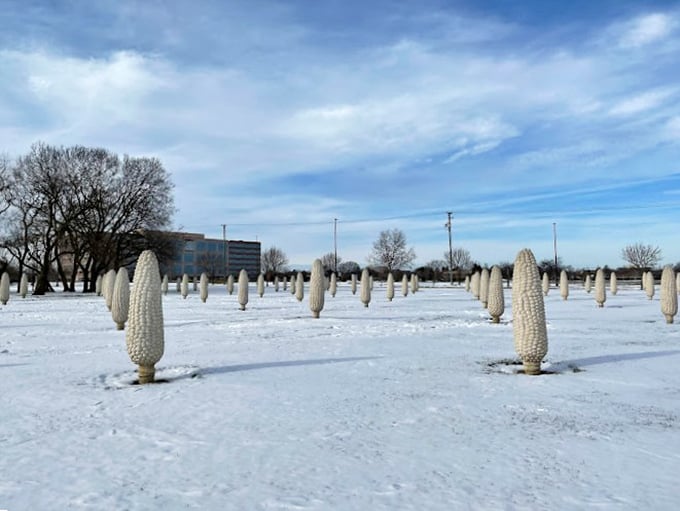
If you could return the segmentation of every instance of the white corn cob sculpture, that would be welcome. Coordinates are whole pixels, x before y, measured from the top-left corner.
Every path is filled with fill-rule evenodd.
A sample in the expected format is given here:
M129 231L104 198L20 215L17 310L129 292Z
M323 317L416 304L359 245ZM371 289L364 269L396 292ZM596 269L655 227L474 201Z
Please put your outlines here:
M480 275L480 300L482 304L483 308L487 308L488 303L489 283L489 278L490 276L488 268L483 268Z
M111 311L112 304L113 294L115 283L116 275L117 275L115 270L111 269L106 274L103 281L103 293L106 303L108 310Z
M157 259L152 251L146 250L139 256L134 275L134 284L130 296L129 317L126 332L126 340L127 350L132 362L138 365L139 383L149 383L154 381L155 375L155 365L162 357L164 350L164 340L161 283Z
M325 280L323 262L319 259L315 259L312 265L309 287L309 306L314 318L319 318L324 306L325 290Z
M302 272L298 272L295 284L295 295L296 299L301 303L304 298L304 276Z
M567 300L569 295L569 285L567 272L564 270L562 270L560 276L560 295L563 300Z
M114 284L114 289L112 297L112 309L111 307L112 318L115 323L118 330L123 330L128 319L129 312L130 292L129 278L127 270L124 266L118 270Z
M9 300L10 296L10 278L8 273L4 272L0 278L0 303L5 306Z
M394 291L394 278L392 272L388 273L386 286L387 286L386 294L387 300L391 302L393 300L395 292Z
M655 281L654 276L652 271L646 272L645 283L645 288L646 294L649 300L653 299L655 292Z
M602 268L599 268L596 273L595 280L595 299L597 303L598 307L603 307L606 300L606 285L604 272Z
M257 291L260 298L262 298L264 294L265 290L265 286L264 275L260 273L258 276L257 281Z
M502 272L499 266L493 266L490 274L488 286L488 294L487 309L492 318L493 323L500 323L500 318L504 312L504 297Z
M242 269L239 274L238 285L238 301L240 306L240 310L245 311L248 300L248 285L249 283L247 271L244 269Z
M514 342L516 352L523 361L525 374L532 375L540 374L542 361L547 353L548 343L543 296L540 276L533 253L528 249L523 249L518 254L514 264L512 296L512 307Z
M19 293L21 297L21 298L25 298L28 293L28 278L27 274L23 273L20 280L20 286Z
M200 298L203 303L205 303L208 297L209 290L208 289L208 278L207 273L203 272L200 277L199 288L200 286Z
M188 296L189 288L189 278L188 274L184 273L182 277L181 288L181 295L184 300Z
M335 296L337 292L337 277L335 273L332 273L330 279L330 288L329 290L332 297L336 297Z
M676 276L674 270L670 265L666 265L663 269L660 287L660 296L661 310L668 324L673 323L674 317L677 313L678 307L678 300L676 282Z
M369 272L367 268L364 268L361 275L360 290L360 298L365 307L368 307L371 299L370 278Z

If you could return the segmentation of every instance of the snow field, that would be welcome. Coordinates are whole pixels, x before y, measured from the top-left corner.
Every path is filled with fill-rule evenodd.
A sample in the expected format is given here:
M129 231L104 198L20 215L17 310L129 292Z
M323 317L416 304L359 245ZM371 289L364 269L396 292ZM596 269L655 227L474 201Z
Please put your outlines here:
M117 331L102 297L60 294L22 299L15 294L0 312L0 374L2 378L0 437L0 509L248 509L384 510L405 509L676 509L680 496L676 481L680 466L680 325L666 325L656 296L651 302L640 289L623 287L598 310L593 296L574 284L565 302L554 287L545 299L550 348L543 368L554 373L536 377L513 374L521 367L503 362L514 359L510 293L506 289L506 310L500 325L493 325L479 303L461 288L421 286L420 292L386 302L384 286L376 285L368 309L343 283L334 299L327 295L321 319L312 319L307 302L269 286L259 299L253 283L246 312L238 310L237 295L228 296L224 286L211 286L207 304L194 291L184 300L172 289L164 299L166 349L155 376L168 382L144 386L131 385L137 374L125 351L124 332Z

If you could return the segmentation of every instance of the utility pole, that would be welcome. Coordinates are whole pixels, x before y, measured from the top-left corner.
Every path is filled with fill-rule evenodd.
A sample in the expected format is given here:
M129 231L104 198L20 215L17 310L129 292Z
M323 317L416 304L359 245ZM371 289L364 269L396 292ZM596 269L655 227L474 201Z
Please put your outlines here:
M227 225L225 224L221 224L222 225L223 241L223 261L225 265L225 283L228 276L228 254L226 238L226 229Z
M448 220L445 226L448 230L449 257L449 267L450 281L450 285L453 285L453 269L452 265L453 261L452 248L452 212L447 212Z
M559 285L558 278L558 264L557 245L556 222L553 222L553 235L554 257L554 274L556 285Z
M337 252L337 223L338 219L334 217L334 272L337 276L338 259Z

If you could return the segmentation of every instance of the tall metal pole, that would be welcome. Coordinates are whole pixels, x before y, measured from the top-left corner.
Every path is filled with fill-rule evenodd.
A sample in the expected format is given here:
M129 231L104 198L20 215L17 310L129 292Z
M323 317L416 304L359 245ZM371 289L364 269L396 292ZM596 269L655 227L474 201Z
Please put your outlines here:
M554 256L554 275L556 284L558 284L558 263L557 246L556 223L557 222L553 222L553 234Z
M228 275L228 263L227 256L228 250L227 252L226 233L226 224L220 224L222 225L223 237L223 261L225 265L225 283Z
M337 223L338 219L334 217L334 272L337 276L338 261L337 250Z
M453 262L452 247L452 212L447 212L448 217L448 221L445 225L448 230L449 256L449 267L450 281L450 285L453 285L453 270L452 266Z

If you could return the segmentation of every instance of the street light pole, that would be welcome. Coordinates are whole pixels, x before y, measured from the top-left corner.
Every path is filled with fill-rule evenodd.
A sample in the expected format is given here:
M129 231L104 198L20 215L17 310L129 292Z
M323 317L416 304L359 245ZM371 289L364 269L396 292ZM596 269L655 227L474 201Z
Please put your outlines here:
M554 258L554 275L556 284L558 285L558 264L557 245L556 222L553 222L553 236Z
M221 224L222 225L223 239L223 261L225 265L225 283L228 276L228 257L227 259L228 254L226 238L226 224Z
M334 217L334 272L337 276L338 259L337 252L337 223L338 219Z
M445 226L448 230L449 255L449 267L450 281L450 285L453 285L453 270L452 265L453 261L452 248L452 212L447 212L448 220Z

